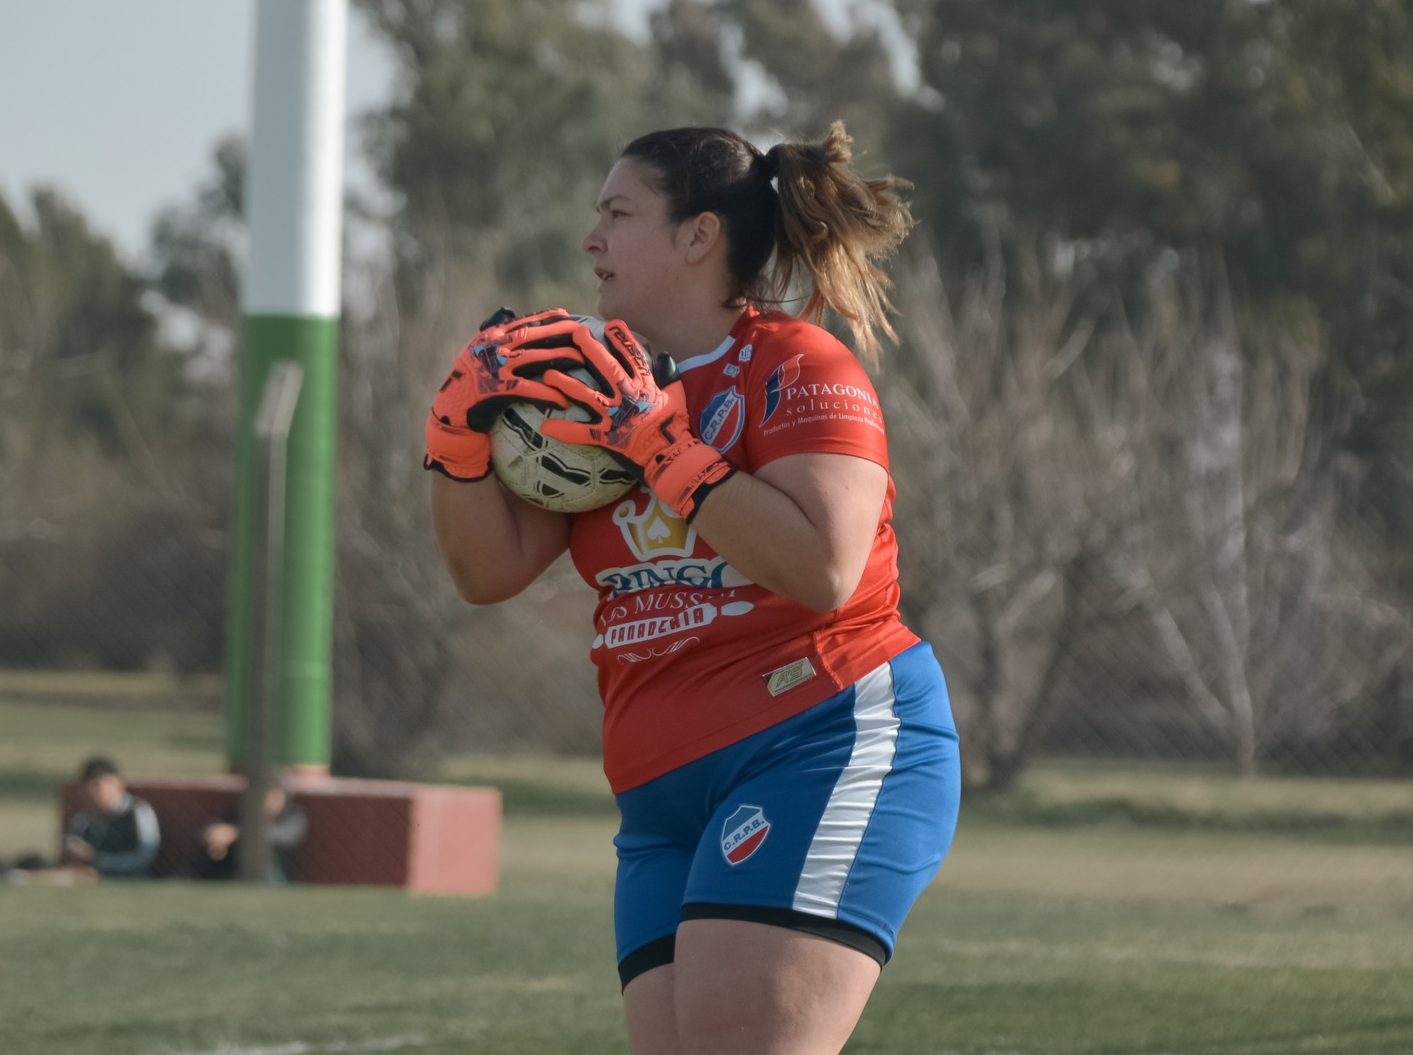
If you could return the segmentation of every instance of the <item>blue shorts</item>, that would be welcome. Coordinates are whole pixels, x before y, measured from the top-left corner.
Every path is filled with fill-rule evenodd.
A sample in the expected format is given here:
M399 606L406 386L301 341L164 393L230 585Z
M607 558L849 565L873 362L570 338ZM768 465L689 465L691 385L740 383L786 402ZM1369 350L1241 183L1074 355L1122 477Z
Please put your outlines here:
M675 934L680 920L703 917L746 919L812 932L863 950L883 963L891 956L899 927L914 902L939 869L955 830L960 796L958 742L943 675L929 645L911 647L843 691L800 714L617 796L622 819L615 841L618 857L615 920L620 975L624 985L643 971L672 961Z

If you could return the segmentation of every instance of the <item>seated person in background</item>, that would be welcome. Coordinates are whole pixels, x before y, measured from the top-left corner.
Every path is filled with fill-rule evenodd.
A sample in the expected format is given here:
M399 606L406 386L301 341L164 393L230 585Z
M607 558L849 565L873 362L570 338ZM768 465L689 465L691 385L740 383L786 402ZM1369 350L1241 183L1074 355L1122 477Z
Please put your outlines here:
M160 845L160 832L157 817L150 804L130 794L116 765L109 758L98 756L86 760L78 774L86 801L85 807L73 815L63 840L60 866L76 870L112 877L140 877L148 875Z
M267 790L264 801L266 821L265 830L272 848L270 882L281 883L288 882L294 853L303 840L307 827L307 819L301 807L294 801L287 776L283 775ZM238 852L240 845L239 809L204 827L201 836L200 856L194 874L200 879L234 879L239 875Z

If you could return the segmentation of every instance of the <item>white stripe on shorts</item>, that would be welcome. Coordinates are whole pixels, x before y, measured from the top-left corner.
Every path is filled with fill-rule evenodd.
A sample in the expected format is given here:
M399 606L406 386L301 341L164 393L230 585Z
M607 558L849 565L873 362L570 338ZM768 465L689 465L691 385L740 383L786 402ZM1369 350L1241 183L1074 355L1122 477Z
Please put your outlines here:
M900 721L896 714L891 665L884 663L857 682L854 709L856 737L851 756L832 792L807 853L792 907L797 911L837 919L840 899L880 793L883 780L892 769Z

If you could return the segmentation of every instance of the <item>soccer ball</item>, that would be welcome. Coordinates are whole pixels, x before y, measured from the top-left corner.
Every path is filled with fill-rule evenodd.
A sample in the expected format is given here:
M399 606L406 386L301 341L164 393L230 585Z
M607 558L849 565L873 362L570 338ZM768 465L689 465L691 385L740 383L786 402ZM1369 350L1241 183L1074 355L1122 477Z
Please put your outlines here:
M500 414L490 430L492 466L497 477L515 495L535 505L557 512L576 513L597 509L618 499L638 482L638 476L604 448L589 445L571 444L545 437L538 428L547 415L579 421L589 420L588 413L575 405L563 410L529 403L513 403ZM580 368L565 372L594 386L592 375Z
M578 421L589 420L590 416L583 408L572 405L564 410L523 402L510 404L497 418L490 431L492 468L498 478L513 494L537 506L556 512L577 513L599 508L618 499L637 483L639 477L606 449L591 445L569 444L543 436L538 427L548 415ZM597 381L583 368L564 371L591 386L598 387Z

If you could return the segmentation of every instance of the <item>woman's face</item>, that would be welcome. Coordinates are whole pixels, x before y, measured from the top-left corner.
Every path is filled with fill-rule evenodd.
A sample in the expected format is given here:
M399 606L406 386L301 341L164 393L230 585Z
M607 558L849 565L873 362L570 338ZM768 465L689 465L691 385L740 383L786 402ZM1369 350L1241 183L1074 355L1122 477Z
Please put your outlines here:
M685 270L677 244L682 225L669 222L667 215L668 200L647 181L652 169L636 159L624 158L615 163L604 184L597 203L598 222L582 243L585 250L593 257L594 271L599 280L598 315L606 319L619 318L644 335L653 333L658 315L678 304L681 291L677 285Z

